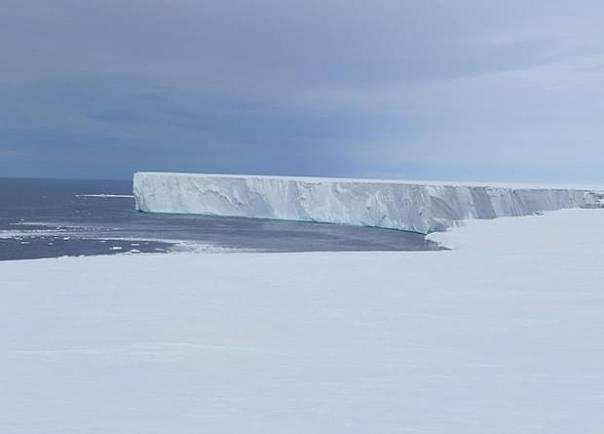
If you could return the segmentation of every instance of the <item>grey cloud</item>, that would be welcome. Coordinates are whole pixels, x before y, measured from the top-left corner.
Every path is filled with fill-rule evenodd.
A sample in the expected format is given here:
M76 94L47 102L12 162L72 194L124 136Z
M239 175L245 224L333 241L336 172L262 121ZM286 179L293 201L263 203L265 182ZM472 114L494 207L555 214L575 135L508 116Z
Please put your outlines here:
M477 177L552 177L555 173L569 181L596 169L592 156L598 152L602 135L600 81L603 6L598 2L544 1L359 1L236 0L228 2L183 0L79 1L5 0L0 7L0 54L5 61L0 68L0 143L38 158L27 166L6 154L0 159L0 171L16 174L79 175L124 177L136 169L231 171L353 176L366 174L424 178Z

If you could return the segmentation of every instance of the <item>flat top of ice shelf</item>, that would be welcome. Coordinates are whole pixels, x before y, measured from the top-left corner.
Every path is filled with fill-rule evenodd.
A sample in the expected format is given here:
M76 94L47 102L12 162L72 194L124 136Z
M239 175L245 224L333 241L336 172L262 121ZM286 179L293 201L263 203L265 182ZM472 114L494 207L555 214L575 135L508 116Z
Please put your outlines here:
M136 172L135 175L152 175L193 177L195 176L217 178L227 178L240 179L244 178L261 179L278 179L313 183L330 182L379 183L442 186L496 187L509 188L538 189L591 190L604 191L604 185L554 184L524 183L480 182L444 181L432 181L387 179L357 178L306 177L304 176L284 176L262 175L234 174L187 173L175 172Z

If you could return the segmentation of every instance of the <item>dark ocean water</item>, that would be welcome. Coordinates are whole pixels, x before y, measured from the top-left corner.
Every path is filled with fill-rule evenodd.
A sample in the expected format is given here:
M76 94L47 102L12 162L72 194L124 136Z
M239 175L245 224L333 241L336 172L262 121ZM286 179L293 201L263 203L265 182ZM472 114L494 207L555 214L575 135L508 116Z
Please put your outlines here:
M328 224L204 216L155 214L135 212L131 183L122 181L17 179L0 179L0 260L104 254L211 250L230 249L270 252L325 251L409 251L436 250L437 246L424 240L423 235L409 232Z

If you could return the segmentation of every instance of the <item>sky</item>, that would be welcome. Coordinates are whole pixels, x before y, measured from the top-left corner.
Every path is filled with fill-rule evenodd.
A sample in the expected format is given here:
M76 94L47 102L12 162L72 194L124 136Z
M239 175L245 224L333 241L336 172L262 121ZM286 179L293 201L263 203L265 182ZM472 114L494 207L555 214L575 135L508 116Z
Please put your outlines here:
M85 0L1 0L0 13L0 176L128 179L137 170L448 180L529 181L564 183L604 182L603 157L604 119L604 1L512 0L397 0Z

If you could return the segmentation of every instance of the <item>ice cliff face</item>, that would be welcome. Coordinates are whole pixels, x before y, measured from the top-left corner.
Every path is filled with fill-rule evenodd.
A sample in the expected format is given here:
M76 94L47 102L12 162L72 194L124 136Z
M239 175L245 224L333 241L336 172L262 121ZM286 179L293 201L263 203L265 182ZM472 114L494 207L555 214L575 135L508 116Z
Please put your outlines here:
M137 209L144 212L198 214L337 223L388 228L426 233L443 230L465 219L528 215L543 211L584 206L590 194L588 190L501 187L407 183L398 181L346 180L324 178L301 178L140 172L134 175L134 192Z

